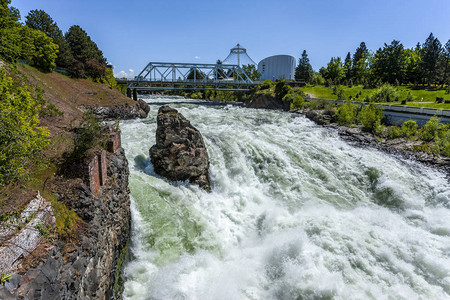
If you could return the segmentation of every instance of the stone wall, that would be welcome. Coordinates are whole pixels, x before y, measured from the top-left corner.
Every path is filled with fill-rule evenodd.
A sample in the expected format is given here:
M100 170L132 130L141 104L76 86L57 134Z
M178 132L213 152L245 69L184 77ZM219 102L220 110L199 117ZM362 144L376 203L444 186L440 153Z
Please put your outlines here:
M130 227L130 202L128 184L128 163L122 148L118 148L116 153L105 153L106 171L107 176L98 196L89 189L81 180L77 189L77 199L73 199L72 209L83 219L85 225L77 243L67 243L58 240L49 251L48 256L35 268L30 269L23 275L14 274L7 284L0 286L0 299L43 299L47 300L56 299L111 299L113 295L113 287L116 275L117 262L129 239ZM93 159L99 161L98 156ZM101 156L100 161L104 160Z

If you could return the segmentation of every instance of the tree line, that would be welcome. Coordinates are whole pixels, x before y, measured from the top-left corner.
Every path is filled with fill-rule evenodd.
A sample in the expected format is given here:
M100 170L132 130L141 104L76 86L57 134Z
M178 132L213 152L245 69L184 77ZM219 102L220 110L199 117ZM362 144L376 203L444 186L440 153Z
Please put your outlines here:
M97 81L101 81L113 76L112 71L107 68L106 60L98 46L80 26L76 25L71 26L68 31L64 34L53 19L44 10L31 10L25 18L25 23L20 22L21 18L19 10L10 6L11 0L5 0L0 2L0 58L8 62L15 62L21 59L45 72L50 72L57 67L66 68L73 77L82 78L90 77Z
M370 51L367 47L365 42L361 42L352 56L349 51L344 60L339 57L332 57L326 67L320 68L319 72L314 72L309 62L309 59L305 49L303 52L295 72L295 80L304 80L308 83L319 84L336 85L340 84L355 85L362 84L369 87L374 87L386 83L396 85L407 84L420 85L439 85L450 84L450 39L443 46L437 37L431 33L423 44L418 43L413 49L405 48L400 41L394 40L389 44L386 43L375 52Z

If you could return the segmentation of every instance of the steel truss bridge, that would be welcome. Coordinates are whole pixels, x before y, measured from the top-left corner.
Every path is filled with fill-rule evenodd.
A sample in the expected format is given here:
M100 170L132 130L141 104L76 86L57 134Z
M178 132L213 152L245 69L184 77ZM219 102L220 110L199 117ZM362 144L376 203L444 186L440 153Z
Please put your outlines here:
M252 81L242 68L238 65L224 64L207 64L177 63L151 62L133 79L124 81L118 80L119 83L126 83L128 88L128 93L139 91L176 90L212 90L235 91L247 91L253 86L259 83Z

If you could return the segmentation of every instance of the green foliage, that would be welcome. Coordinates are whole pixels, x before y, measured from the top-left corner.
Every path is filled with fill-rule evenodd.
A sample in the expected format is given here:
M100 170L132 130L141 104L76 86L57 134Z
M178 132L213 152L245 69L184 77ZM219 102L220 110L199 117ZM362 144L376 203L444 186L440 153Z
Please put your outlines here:
M275 86L275 96L276 98L281 100L284 96L288 94L292 89L287 83L285 80L281 80L277 82Z
M382 86L377 90L376 90L374 94L372 95L371 100L375 102L394 102L399 101L399 95L396 88L395 88L388 84L386 84Z
M64 38L63 34L56 23L45 11L41 10L31 10L26 17L25 23L29 27L33 29L42 31L49 37L54 40L52 41L58 45L58 51L57 57L55 61L56 65L66 68L70 66L73 59L71 51L69 46L67 42Z
M394 139L399 138L403 136L401 128L398 126L389 126L387 129L387 138L392 139Z
M84 113L82 121L79 126L79 127L75 129L74 140L73 148L71 152L65 154L67 169L70 169L71 166L78 163L84 159L88 156L88 150L89 150L97 146L103 145L105 138L103 134L105 126L93 113L88 111L89 112Z
M346 98L345 93L343 89L337 89L336 96L337 94L338 100L346 100Z
M301 91L291 91L291 93L286 94L283 98L282 100L289 103L290 105L290 110L295 110L302 109L305 103L305 94Z
M411 92L409 92L405 100L407 102L412 102L414 99L412 95L411 96Z
M425 72L426 79L428 84L436 82L437 76L437 63L442 51L442 46L439 40L434 37L431 32L423 45L421 51L421 55L422 59L421 66Z
M437 142L437 148L439 152L440 153L445 156L450 157L450 130L447 129L444 134L442 138Z
M325 80L320 73L314 73L312 78L311 80L311 84L314 85L323 85L325 84Z
M190 96L190 98L195 99L203 99L203 97L202 92L195 92L194 94L193 92Z
M270 89L275 86L275 82L274 82L271 80L266 80L260 85L260 89L262 90L266 89Z
M22 39L24 39L24 43L28 45L27 50L22 52L22 57L28 60L30 64L35 66L39 69L45 72L49 72L53 70L56 66L55 60L57 57L58 49L58 45L54 44L52 39L43 32L39 30L33 30L26 26L21 28Z
M428 142L433 141L435 141L439 139L439 132L442 126L439 119L435 117L432 117L425 125L423 128L422 134L421 135L421 139Z
M355 123L357 110L357 106L351 103L353 102L349 101L346 101L345 103L339 106L337 112L336 111L337 121L339 125L342 125L347 126L351 125Z
M19 23L20 15L18 11L12 7L9 7L11 0L2 0L0 3L0 57L9 62L14 62L20 57L22 50L22 45L23 47L20 31L21 24Z
M105 76L106 68L106 60L103 56L102 52L81 27L77 25L72 25L64 36L70 48L74 60L71 62L70 69L74 76L82 78L89 76L95 79Z
M303 80L308 83L310 82L313 76L314 72L310 63L306 50L303 50L301 57L299 60L299 63L295 70L295 74L294 76L295 80L300 81L298 80Z
M378 49L373 59L371 67L372 74L374 75L376 80L387 83L399 85L399 82L402 82L404 80L406 67L406 59L403 46L398 40L393 40L389 46L385 43L383 48Z
M197 80L201 80L205 78L206 74L200 70L194 68L192 69L191 69L187 77L187 79L192 80L196 79Z
M242 68L244 72L248 75L251 80L259 80L259 79L261 76L261 74L257 71L256 66L252 64L247 64L249 65L242 65Z
M42 98L32 94L28 87L22 86L14 81L8 75L5 69L0 69L0 186L4 185L16 180L22 179L26 174L29 167L36 165L40 163L40 155L42 151L49 143L49 135L47 128L38 126L39 122L38 115L43 103Z
M40 116L58 116L63 115L63 112L58 109L54 104L47 104L40 112Z
M2 273L0 279L0 285L4 284L5 283L12 278L12 274L6 273Z
M358 120L363 126L363 130L368 131L374 133L379 133L381 130L381 121L383 117L382 110L379 106L373 103L370 103L362 108L362 109L358 115Z
M327 78L332 80L332 81L335 85L339 84L340 80L344 77L344 70L342 62L340 57L335 57L337 58L331 58L331 59L327 66L326 70L326 74Z
M417 133L418 126L416 122L412 120L410 120L405 122L404 122L401 127L401 133L403 137L408 138L414 137Z

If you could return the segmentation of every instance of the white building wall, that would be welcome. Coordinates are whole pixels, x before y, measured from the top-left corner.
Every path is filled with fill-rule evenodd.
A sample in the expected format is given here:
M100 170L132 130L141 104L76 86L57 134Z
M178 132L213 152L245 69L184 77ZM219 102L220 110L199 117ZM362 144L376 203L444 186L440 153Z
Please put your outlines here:
M269 79L274 80L280 79L293 80L294 78L296 64L296 60L293 56L287 55L276 55L274 56L268 57L260 61L258 65L258 72L262 75L260 80L265 80Z

